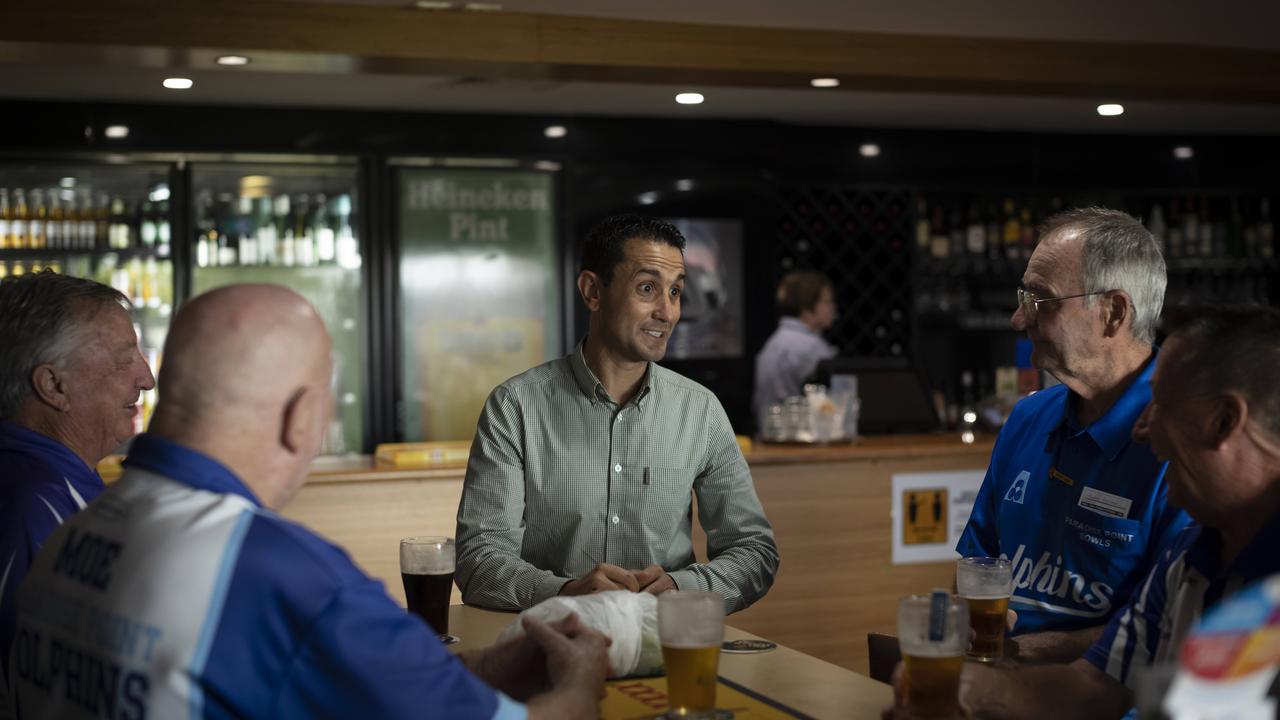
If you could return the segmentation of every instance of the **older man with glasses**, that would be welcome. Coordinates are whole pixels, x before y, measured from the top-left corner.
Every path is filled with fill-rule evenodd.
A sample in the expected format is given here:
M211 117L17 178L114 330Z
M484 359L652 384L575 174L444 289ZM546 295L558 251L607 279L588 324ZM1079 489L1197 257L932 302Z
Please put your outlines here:
M999 436L969 523L956 547L961 556L1003 556L1013 560L1014 588L1010 603L1014 623L1011 656L1025 663L1073 660L1090 646L1154 561L1154 549L1164 546L1190 521L1186 514L1166 504L1165 464L1146 445L1131 442L1131 430L1151 399L1151 378L1157 352L1153 344L1166 283L1165 264L1155 239L1136 219L1120 211L1085 207L1049 217L1017 291L1018 307L1011 320L1014 329L1026 332L1033 345L1032 362L1062 383L1019 401Z

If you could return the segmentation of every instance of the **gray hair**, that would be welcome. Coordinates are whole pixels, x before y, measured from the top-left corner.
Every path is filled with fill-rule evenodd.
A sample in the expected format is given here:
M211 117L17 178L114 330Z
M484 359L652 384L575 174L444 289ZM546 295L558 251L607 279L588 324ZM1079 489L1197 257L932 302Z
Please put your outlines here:
M17 414L32 389L31 376L36 367L45 364L66 367L80 344L84 327L102 307L111 304L128 308L128 299L114 288L92 281L45 270L37 273L8 277L0 281L0 419L11 419Z
M1165 261L1158 243L1149 231L1134 217L1121 211L1096 207L1087 207L1060 212L1046 219L1039 230L1041 238L1065 230L1076 231L1083 240L1082 293L1099 293L1120 289L1129 295L1131 303L1131 333L1136 340L1149 344L1153 343L1162 309L1167 281ZM1086 303L1092 304L1096 298L1087 296Z

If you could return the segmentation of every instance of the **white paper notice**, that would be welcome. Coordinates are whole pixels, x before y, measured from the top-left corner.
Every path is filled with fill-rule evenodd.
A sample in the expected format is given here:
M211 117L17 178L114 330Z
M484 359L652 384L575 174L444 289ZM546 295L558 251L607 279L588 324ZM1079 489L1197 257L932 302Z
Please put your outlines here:
M985 473L984 469L948 472L894 474L891 479L892 511L892 564L944 562L959 558L954 548L967 524Z

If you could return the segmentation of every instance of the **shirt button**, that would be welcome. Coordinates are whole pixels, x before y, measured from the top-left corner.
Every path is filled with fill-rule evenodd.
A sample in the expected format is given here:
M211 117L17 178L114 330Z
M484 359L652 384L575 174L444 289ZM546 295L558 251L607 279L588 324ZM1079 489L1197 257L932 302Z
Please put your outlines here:
M614 469L615 473L620 473L623 467L619 464L615 464Z
M612 523L616 525L620 522L620 520L619 516L615 515L612 518Z

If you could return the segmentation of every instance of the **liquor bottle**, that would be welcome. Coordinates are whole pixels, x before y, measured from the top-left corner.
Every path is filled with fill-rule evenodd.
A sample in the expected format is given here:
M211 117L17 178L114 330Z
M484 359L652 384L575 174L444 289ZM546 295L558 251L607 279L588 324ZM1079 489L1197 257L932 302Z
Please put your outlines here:
M10 248L27 248L28 234L27 226L28 220L28 211L24 189L18 188L14 190L13 208L9 226ZM23 273L16 271L12 274L19 275ZM14 269L21 269L20 265Z
M12 210L9 201L9 192L7 188L0 188L0 250L10 248L10 243L9 230L12 214ZM1 262L0 269L5 267Z
M953 257L961 257L965 254L966 236L966 228L963 215L962 217L959 202L952 205L948 223L949 227L950 249L950 255Z
M929 252L931 240L931 230L926 203L923 197L917 199L915 231L915 242L918 257L922 257Z
M44 201L44 193L40 188L30 190L29 207L29 219L27 225L27 248L42 248L46 246L45 224L47 217L47 208Z
M148 256L144 262L143 269L142 300L148 308L156 308L160 306L159 278L159 266L155 256Z
M1021 228L1013 199L1006 199L1003 208L1004 219L1002 241L1006 258L1010 260L1015 260L1020 256L1019 245L1021 238Z
M109 237L109 246L114 249L128 249L133 245L133 241L127 204L123 197L117 195L111 199L108 231Z
M352 224L353 207L351 197L346 194L340 194L335 200L335 213L337 217L336 258L339 265L348 269L355 269L360 267L362 261L360 256L358 242L354 232Z
M149 198L141 202L139 212L140 216L139 227L139 237L142 247L150 249L155 247L157 240L158 232L155 215L153 202Z
M259 237L255 224L255 218L253 198L243 195L238 198L236 206L236 220L240 251L240 264L244 266L255 265L261 263L261 249L259 243Z
M1021 249L1021 259L1028 260L1031 256L1035 247L1036 235L1032 212L1025 204L1020 211L1020 227L1021 235L1019 244Z
M303 193L298 199L294 212L294 230L295 254L298 265L308 267L316 264L316 247L311 218L313 212L310 197Z
M986 239L986 247L988 258L994 260L999 259L1002 255L1001 230L1001 226L997 202L989 203L987 214Z
M986 229L981 217L979 208L976 203L971 203L969 210L968 225L966 231L966 244L969 254L981 257L986 251Z
M1201 203L1201 209L1199 221L1199 242L1198 255L1205 257L1212 257L1215 252L1215 229L1209 211L1209 205L1207 199L1202 198Z
M1262 198L1260 205L1259 221L1257 225L1258 245L1259 256L1268 259L1273 258L1275 253L1274 236L1274 226L1270 215L1268 198Z
M286 194L280 194L274 199L273 218L277 238L279 238L278 259L280 265L291 266L295 264L295 258L292 228L290 224L291 202L290 196Z
M1184 255L1190 257L1199 255L1200 239L1200 220L1194 199L1187 197L1183 219L1183 247Z
M943 209L940 205L935 205L933 212L930 251L931 256L936 259L944 259L948 257L950 252L950 240Z
M329 204L324 195L317 195L317 209L313 216L313 233L315 237L317 259L319 263L333 263L336 256L335 233L331 223L331 218L329 214ZM926 237L926 246L921 249L922 253L927 250L928 237Z
M272 265L277 263L277 235L272 213L272 201L270 196L264 196L256 199L256 238L258 262L262 264Z
M1168 239L1167 226L1161 204L1157 202L1153 204L1148 222L1148 229L1159 247L1161 247L1166 254L1168 253Z
M67 247L63 237L64 223L64 214L58 190L54 187L47 190L47 213L45 221L45 240L46 246L52 249L61 249Z

